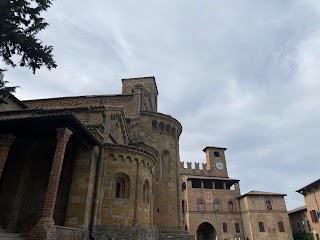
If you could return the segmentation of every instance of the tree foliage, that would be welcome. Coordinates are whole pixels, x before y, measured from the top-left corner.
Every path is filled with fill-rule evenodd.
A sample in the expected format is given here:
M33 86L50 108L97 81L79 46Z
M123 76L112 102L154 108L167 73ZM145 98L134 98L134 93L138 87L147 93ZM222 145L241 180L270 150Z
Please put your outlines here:
M312 233L308 233L303 232L299 233L294 234L294 240L314 240L313 234Z
M5 85L9 82L4 80L4 72L5 70L0 69L0 98L6 98L8 97L10 93L14 93L16 89L17 88L19 87L17 86L15 86L9 87Z
M14 55L18 55L22 57L18 62L19 66L23 67L27 67L32 70L33 73L42 66L46 66L49 70L57 66L53 58L52 51L54 47L44 45L42 41L38 39L36 35L42 30L49 26L41 16L40 17L41 12L45 11L52 5L52 0L0 0L0 55L4 63L13 67L17 66L13 58Z

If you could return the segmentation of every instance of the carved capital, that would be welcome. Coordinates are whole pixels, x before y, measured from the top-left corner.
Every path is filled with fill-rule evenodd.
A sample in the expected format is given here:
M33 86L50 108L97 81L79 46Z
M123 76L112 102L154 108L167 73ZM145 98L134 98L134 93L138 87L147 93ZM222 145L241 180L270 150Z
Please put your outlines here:
M60 141L64 141L62 140L68 141L69 137L74 133L71 130L66 127L64 128L58 128L56 129L57 133L57 139Z

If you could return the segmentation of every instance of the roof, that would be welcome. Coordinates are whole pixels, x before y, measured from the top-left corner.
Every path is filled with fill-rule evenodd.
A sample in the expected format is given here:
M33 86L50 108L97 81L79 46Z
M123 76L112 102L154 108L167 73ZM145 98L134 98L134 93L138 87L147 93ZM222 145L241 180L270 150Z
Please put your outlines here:
M56 129L58 128L67 127L72 131L74 135L82 139L86 139L86 140L90 145L95 146L97 145L102 146L101 142L70 112L63 112L65 113L36 115L32 116L28 115L5 119L0 119L0 133L11 133L17 136L32 136L50 134L56 134Z
M317 180L303 187L296 191L297 192L303 195L306 195L306 191L307 192L311 190L311 188L315 188L316 187L317 189L320 184L320 179Z
M71 96L55 97L51 98L47 98L33 99L23 100L22 103L34 102L39 101L48 101L53 100L68 99L85 98L93 98L110 97L124 97L133 96L133 94L103 94L99 95L85 95Z
M280 193L267 192L261 191L257 191L253 190L249 192L238 197L239 198L241 198L247 196L286 196L286 194Z
M304 205L297 208L293 209L289 211L288 210L288 214L291 214L302 211L306 211L307 209L306 205Z
M16 97L12 94L10 93L8 97L9 98L20 106L24 109L28 108L28 106L26 105ZM2 99L1 97L0 99L0 103L6 103L7 105L7 101Z
M27 105L26 105L12 94L11 93L9 97L15 102L19 105L24 109L28 108L27 107Z
M221 149L225 151L226 149L227 151L227 148L221 147L210 146L206 146L203 150L203 152L207 152L205 151L210 148Z

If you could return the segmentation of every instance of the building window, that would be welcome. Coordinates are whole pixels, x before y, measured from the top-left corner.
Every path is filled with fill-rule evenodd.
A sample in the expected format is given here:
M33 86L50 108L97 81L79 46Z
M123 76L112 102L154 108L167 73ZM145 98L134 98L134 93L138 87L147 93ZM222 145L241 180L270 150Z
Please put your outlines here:
M236 233L240 233L240 224L239 223L235 223L235 229Z
M204 212L204 203L203 199L198 199L197 204L197 210L202 212L203 210Z
M228 206L229 213L230 212L234 212L234 206L233 201L229 201Z
M270 200L269 198L265 200L266 209L268 210L272 210L272 203L271 198Z
M228 232L227 223L224 222L223 225L223 232L226 233Z
M312 231L309 220L307 220L307 224L309 232L310 231Z
M114 197L117 198L129 199L129 195L130 191L129 190L130 182L129 177L125 174L119 173L121 174L117 174L114 179Z
M181 188L182 186L182 191L186 190L186 184L187 183L183 182Z
M310 211L310 213L311 219L313 223L318 222L318 220L317 215L315 210L314 210Z
M259 228L260 232L265 232L264 223L263 222L259 222Z
M185 214L186 212L186 207L185 200L183 200L182 203L182 213Z
M149 185L149 181L146 179L144 184L143 187L143 200L145 203L149 203L150 199Z
M114 197L119 198L124 198L124 181L121 179L117 179L116 184L116 196Z
M219 199L218 201L217 199L213 201L213 205L214 211L219 211L220 209L220 204Z
M285 232L283 222L278 222L279 231L281 232Z
M316 234L316 240L320 240L319 236L320 235Z
M217 151L214 152L214 157L220 157L220 153Z

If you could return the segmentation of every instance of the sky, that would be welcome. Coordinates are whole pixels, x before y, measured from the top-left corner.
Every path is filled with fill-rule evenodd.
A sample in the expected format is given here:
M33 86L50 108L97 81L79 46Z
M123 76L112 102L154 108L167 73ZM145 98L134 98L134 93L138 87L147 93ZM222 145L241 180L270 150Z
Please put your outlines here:
M52 6L43 16L51 26L37 35L45 44L54 46L53 54L59 67L50 71L44 68L33 74L29 69L7 67L6 79L13 85L19 85L16 96L23 100L27 99L82 95L111 94L121 93L121 78L155 76L159 92L159 111L173 116L181 122L183 130L180 140L180 159L185 162L205 162L205 155L201 150L206 146L227 147L226 155L229 177L240 179L241 194L254 190L285 193L288 211L304 204L303 197L295 191L319 178L320 156L319 138L320 134L320 78L320 0L250 0L228 1L209 0L195 1L170 0L154 1L110 1L62 0L54 1Z

